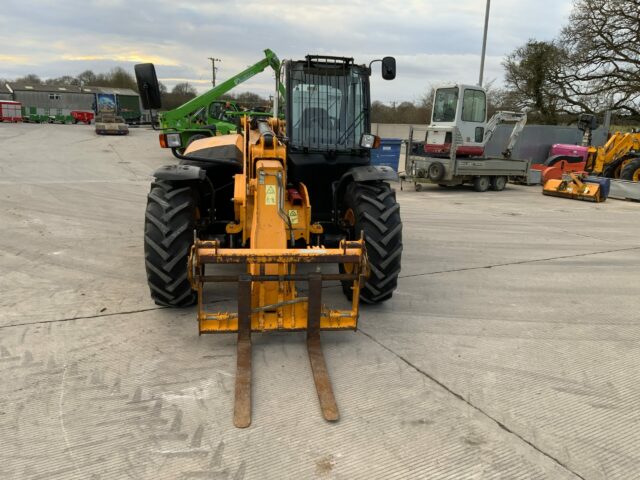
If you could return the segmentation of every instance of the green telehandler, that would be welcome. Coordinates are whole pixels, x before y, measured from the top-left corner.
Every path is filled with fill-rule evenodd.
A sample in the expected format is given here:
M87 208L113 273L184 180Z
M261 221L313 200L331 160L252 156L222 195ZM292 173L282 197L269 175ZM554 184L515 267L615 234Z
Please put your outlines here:
M161 130L167 134L174 134L160 137L170 140L165 144L160 143L162 147L171 148L175 156L180 157L188 145L195 140L211 136L228 134L237 130L239 117L247 114L253 117L260 116L269 116L270 112L243 112L235 102L223 100L220 98L238 85L263 72L266 68L271 67L279 78L278 73L280 66L280 61L272 50L264 49L265 58L261 60L204 93L190 100L177 108L159 114L158 122ZM285 92L284 87L278 78L278 86L279 94L284 97Z

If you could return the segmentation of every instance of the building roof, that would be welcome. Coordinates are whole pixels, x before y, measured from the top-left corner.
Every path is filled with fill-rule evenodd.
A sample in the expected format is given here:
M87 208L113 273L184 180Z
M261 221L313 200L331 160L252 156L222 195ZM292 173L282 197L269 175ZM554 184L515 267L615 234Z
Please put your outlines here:
M37 84L31 84L17 83L9 82L8 84L12 90L17 91L31 91L55 93L81 93L79 86L67 85L59 85Z
M128 95L139 96L139 94L132 89L120 88L109 87L93 86L84 86L83 89L84 92L95 93L113 93L123 95Z
M54 93L84 93L88 94L103 93L138 96L138 93L131 89L95 86L87 86L81 87L73 85L32 84L17 83L9 82L8 85L11 90L4 86L0 89L0 93L15 91L30 91Z

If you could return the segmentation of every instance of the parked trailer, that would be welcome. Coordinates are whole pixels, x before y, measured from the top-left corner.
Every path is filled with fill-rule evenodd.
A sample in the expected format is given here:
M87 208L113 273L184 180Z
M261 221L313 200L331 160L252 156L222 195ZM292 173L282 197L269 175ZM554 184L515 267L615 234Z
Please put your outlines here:
M73 118L69 110L65 109L48 108L40 107L23 106L22 109L23 121L33 123L59 123L64 124L73 122Z
M76 124L80 122L84 123L88 125L89 125L94 118L94 114L93 112L83 111L71 111L71 115L73 119L73 123Z
M0 100L0 122L14 122L14 123L23 121L22 110L22 104L16 101Z
M529 183L530 167L530 161L510 158L476 157L459 158L456 154L456 144L455 139L460 135L454 131L449 157L447 158L414 155L410 155L407 162L405 179L414 183L416 191L420 191L425 183L437 184L443 187L461 185L467 183L472 184L475 190L481 192L491 189L497 191L504 190L510 178ZM408 152L412 152L412 132L411 132Z

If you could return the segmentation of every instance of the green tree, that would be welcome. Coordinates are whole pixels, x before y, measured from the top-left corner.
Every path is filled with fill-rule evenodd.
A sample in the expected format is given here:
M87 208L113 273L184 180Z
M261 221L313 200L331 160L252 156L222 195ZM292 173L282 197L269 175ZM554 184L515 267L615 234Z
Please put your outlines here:
M109 73L106 77L107 85L115 88L127 88L132 90L137 91L137 84L135 79L133 75L121 67L114 67Z
M556 124L558 120L560 90L558 86L558 78L565 59L565 54L554 42L538 41L532 39L508 55L503 63L505 70L505 85L510 92L509 101L519 110L526 107L539 115L539 119L542 123L551 124Z

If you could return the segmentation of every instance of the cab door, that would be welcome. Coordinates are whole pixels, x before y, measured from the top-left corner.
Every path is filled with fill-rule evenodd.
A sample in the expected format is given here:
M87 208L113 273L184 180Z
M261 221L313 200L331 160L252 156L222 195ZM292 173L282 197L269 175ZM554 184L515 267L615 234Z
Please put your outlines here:
M487 108L485 91L479 88L465 87L460 98L460 107L458 110L458 121L456 122L462 138L462 144L457 150L460 155L482 155L484 151L484 137L486 122Z

